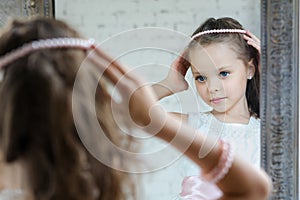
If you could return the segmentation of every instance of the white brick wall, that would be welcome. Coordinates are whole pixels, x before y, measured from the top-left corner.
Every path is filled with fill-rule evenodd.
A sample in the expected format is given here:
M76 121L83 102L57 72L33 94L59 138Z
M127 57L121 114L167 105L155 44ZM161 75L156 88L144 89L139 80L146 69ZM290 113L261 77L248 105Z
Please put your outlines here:
M168 71L168 67L176 55L167 52L172 51L178 52L182 47L183 40L181 34L187 35L191 35L196 28L209 17L220 17L229 16L238 20L245 28L250 30L259 37L260 33L260 0L230 0L230 2L225 0L112 0L56 0L56 18L65 20L72 25L85 36L95 38L99 43L103 42L103 48L113 55L118 56L122 54L120 60L144 76L148 81L153 82L157 81L164 77ZM138 187L143 194L142 200L173 200L180 191L180 186L182 178L186 175L196 173L196 169L187 159L181 159L160 170L142 175L135 175L141 179ZM197 103L199 100L193 93L192 87L188 91L180 93L175 97L168 97L161 102L167 110L186 112L197 109ZM161 147L163 143L159 141L152 140L145 143L145 151L153 151L153 147ZM143 30L137 31L131 31L143 27L157 27L166 28L175 32L172 34L168 31L155 32L150 28L148 32ZM139 49L150 46L155 47L163 47L163 50L147 49ZM189 81L192 86L191 75L189 72ZM207 108L201 104L198 109ZM130 30L131 32L122 33Z
M68 21L77 27L81 32L90 36L99 36L95 39L101 40L106 39L106 37L129 29L153 26L163 27L173 29L190 35L203 21L209 17L231 16L237 19L247 28L251 30L256 34L259 34L260 24L260 1L256 0L231 0L230 2L223 0L213 0L209 1L205 0L125 0L74 0L70 2L66 0L56 0L56 17Z

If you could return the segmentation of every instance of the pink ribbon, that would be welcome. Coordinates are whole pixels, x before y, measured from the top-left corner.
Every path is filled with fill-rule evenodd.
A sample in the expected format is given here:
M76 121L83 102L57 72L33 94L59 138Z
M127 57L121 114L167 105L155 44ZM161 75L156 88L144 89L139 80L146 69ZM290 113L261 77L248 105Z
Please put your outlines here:
M199 175L197 176L188 176L183 179L182 184L182 190L180 194L181 198L185 200L216 200L222 197L222 193L220 189L214 184L210 182L208 182L204 180Z

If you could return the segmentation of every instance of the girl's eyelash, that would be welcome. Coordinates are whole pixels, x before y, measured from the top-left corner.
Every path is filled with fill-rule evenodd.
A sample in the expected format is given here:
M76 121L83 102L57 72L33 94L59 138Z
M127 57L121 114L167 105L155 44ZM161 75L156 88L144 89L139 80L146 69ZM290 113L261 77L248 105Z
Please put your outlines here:
M207 78L205 76L199 75L195 77L195 80L197 80L200 82L204 82ZM205 79L203 80L201 80L199 81L199 78Z
M230 74L231 73L227 71L223 71L219 73L222 77L224 74L225 72L226 74L226 76Z
M202 75L198 75L194 77L195 80L201 82L205 82L207 79L207 77ZM228 76L229 74L230 76L230 72L228 71L221 71L220 73L219 71L219 76L222 78L224 78Z

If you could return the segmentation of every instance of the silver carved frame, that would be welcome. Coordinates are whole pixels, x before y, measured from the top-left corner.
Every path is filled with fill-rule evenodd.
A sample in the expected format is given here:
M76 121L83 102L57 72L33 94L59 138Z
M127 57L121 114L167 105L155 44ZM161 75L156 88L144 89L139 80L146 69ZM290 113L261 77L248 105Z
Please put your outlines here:
M298 140L299 126L299 32L299 0L261 0L261 31L262 53L261 84L261 160L262 166L272 178L273 186L273 190L271 199L290 200L295 200L299 199L299 144ZM54 0L21 0L22 4L23 16L42 15L50 17L55 17L54 6Z
M23 16L28 16L41 15L49 17L53 17L55 16L54 5L55 1L53 0L21 0L22 6L22 12Z
M261 97L261 151L262 155L261 160L262 166L272 178L273 186L272 197L269 199L291 200L295 200L299 199L299 144L298 140L299 128L299 36L299 0L261 0L261 30L262 52Z

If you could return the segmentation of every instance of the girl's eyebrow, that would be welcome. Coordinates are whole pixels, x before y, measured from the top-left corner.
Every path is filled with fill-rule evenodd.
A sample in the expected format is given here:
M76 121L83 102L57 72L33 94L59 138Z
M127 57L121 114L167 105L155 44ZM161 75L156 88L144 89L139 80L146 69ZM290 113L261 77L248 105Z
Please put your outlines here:
M222 71L232 67L233 66L228 65L226 66L220 66L222 67L218 68L218 71Z
M233 67L229 65L225 66L222 66L219 68L216 67L216 70L219 71L224 71L229 70L229 68ZM203 74L198 71L194 71L194 73L192 70L192 74L194 75L198 75Z
M193 75L200 75L200 73L198 72L192 72Z

